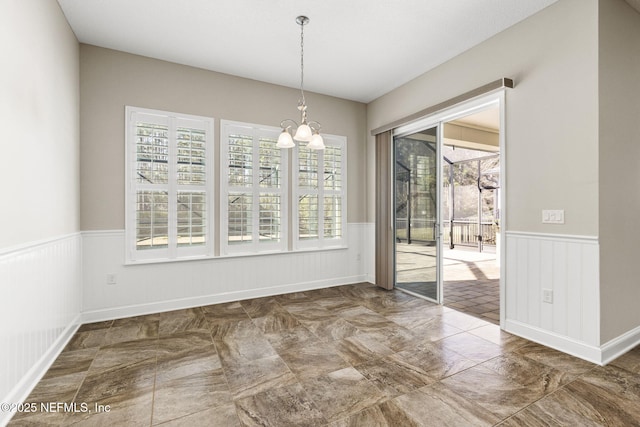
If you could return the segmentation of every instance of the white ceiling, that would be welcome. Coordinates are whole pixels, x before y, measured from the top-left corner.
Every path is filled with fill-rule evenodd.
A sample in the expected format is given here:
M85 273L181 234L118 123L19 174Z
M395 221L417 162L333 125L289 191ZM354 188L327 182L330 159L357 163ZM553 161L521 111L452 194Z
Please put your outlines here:
M296 88L300 85L300 27L294 22L297 15L308 15L311 21L305 28L305 90L363 102L369 102L472 47L557 1L553 0L57 0L80 42Z

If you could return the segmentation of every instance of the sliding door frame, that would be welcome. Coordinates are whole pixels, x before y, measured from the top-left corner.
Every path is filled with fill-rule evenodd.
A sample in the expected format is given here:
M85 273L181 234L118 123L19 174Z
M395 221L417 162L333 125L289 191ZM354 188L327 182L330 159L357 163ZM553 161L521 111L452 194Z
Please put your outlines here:
M393 160L393 177L394 181L391 186L393 194L392 198L393 208L393 231L394 239L393 260L394 288L397 284L397 253L396 248L397 242L395 238L397 232L396 209L395 203L397 199L395 180L396 170L396 138L401 138L425 130L436 129L435 155L436 163L435 173L436 177L436 222L435 226L436 256L436 300L425 296L419 296L439 304L443 304L442 290L443 292L442 269L442 234L441 213L442 193L441 189L442 185L442 157L441 152L442 146L443 126L442 122L437 122L433 125L428 125L417 130L409 127L407 132L403 126L393 130L392 136Z
M498 105L500 117L499 142L501 156L500 169L500 189L502 196L500 200L500 242L501 247L500 256L500 327L504 329L506 314L506 244L507 217L506 212L506 197L507 193L506 172L506 123L505 119L506 101L506 88L501 88L475 98L468 100L421 118L413 120L409 123L395 127L392 133L392 143L396 137L418 132L429 128L438 127L437 148L437 172L438 229L437 269L438 291L438 303L442 305L442 239L443 225L441 221L442 181L442 131L445 123ZM393 188L393 182L388 182L389 188ZM395 257L394 259L394 283L395 281ZM395 223L392 230L395 237ZM393 174L389 174L391 179Z

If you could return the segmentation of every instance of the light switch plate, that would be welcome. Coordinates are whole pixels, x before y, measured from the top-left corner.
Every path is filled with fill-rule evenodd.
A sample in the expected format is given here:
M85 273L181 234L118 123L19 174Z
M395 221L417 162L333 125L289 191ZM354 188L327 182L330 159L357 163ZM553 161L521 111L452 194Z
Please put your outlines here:
M564 210L542 210L542 223L553 224L565 224L564 217Z

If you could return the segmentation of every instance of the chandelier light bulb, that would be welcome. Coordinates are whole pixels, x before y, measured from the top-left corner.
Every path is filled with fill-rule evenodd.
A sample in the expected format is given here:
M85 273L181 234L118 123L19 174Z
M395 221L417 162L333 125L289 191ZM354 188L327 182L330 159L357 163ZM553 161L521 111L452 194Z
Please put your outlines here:
M309 143L308 142L307 148L315 150L324 150L325 148L324 142L322 137L319 133L315 133L312 137Z
M304 124L299 125L295 134L294 139L298 141L310 141L312 138L312 133L311 129L307 124L303 123Z
M278 140L276 146L279 148L291 148L295 147L295 144L289 132L285 129L284 128L278 138Z

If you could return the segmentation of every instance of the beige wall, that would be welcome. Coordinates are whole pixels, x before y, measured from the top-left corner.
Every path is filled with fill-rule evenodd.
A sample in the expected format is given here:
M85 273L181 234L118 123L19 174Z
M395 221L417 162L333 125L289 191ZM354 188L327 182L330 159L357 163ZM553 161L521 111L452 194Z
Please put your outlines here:
M640 211L640 15L622 0L600 0L599 14L600 52L599 70L600 112L600 127L599 131L600 145L600 250L601 268L600 272L601 318L601 342L604 343L640 325L640 311L637 306L640 299L640 289L637 270L640 235L638 224Z
M516 86L506 95L506 148L507 212L508 230L594 236L598 234L598 183L597 0L562 0L548 8L369 104L368 109L368 130L373 129L461 94L502 77L514 78ZM540 223L542 209L565 209L565 225L548 225ZM368 170L369 178L368 221L374 221L373 191L374 171L373 151L369 149ZM369 146L373 145L373 138L369 136Z
M219 119L234 120L276 126L285 118L299 119L296 107L299 95L297 90L97 47L80 44L81 113L81 226L83 230L124 229L124 106L129 105L212 117L216 119L215 126L216 142L219 138ZM364 104L306 92L309 116L323 124L323 132L348 136L348 222L364 222L366 201L365 181L366 121L366 108Z
M0 127L3 131L0 140L0 182L2 186L2 199L0 213L0 248L7 247L64 235L79 231L79 177L78 168L79 146L79 96L78 43L56 1L16 0L3 0L0 4L0 49L2 60L0 67Z

